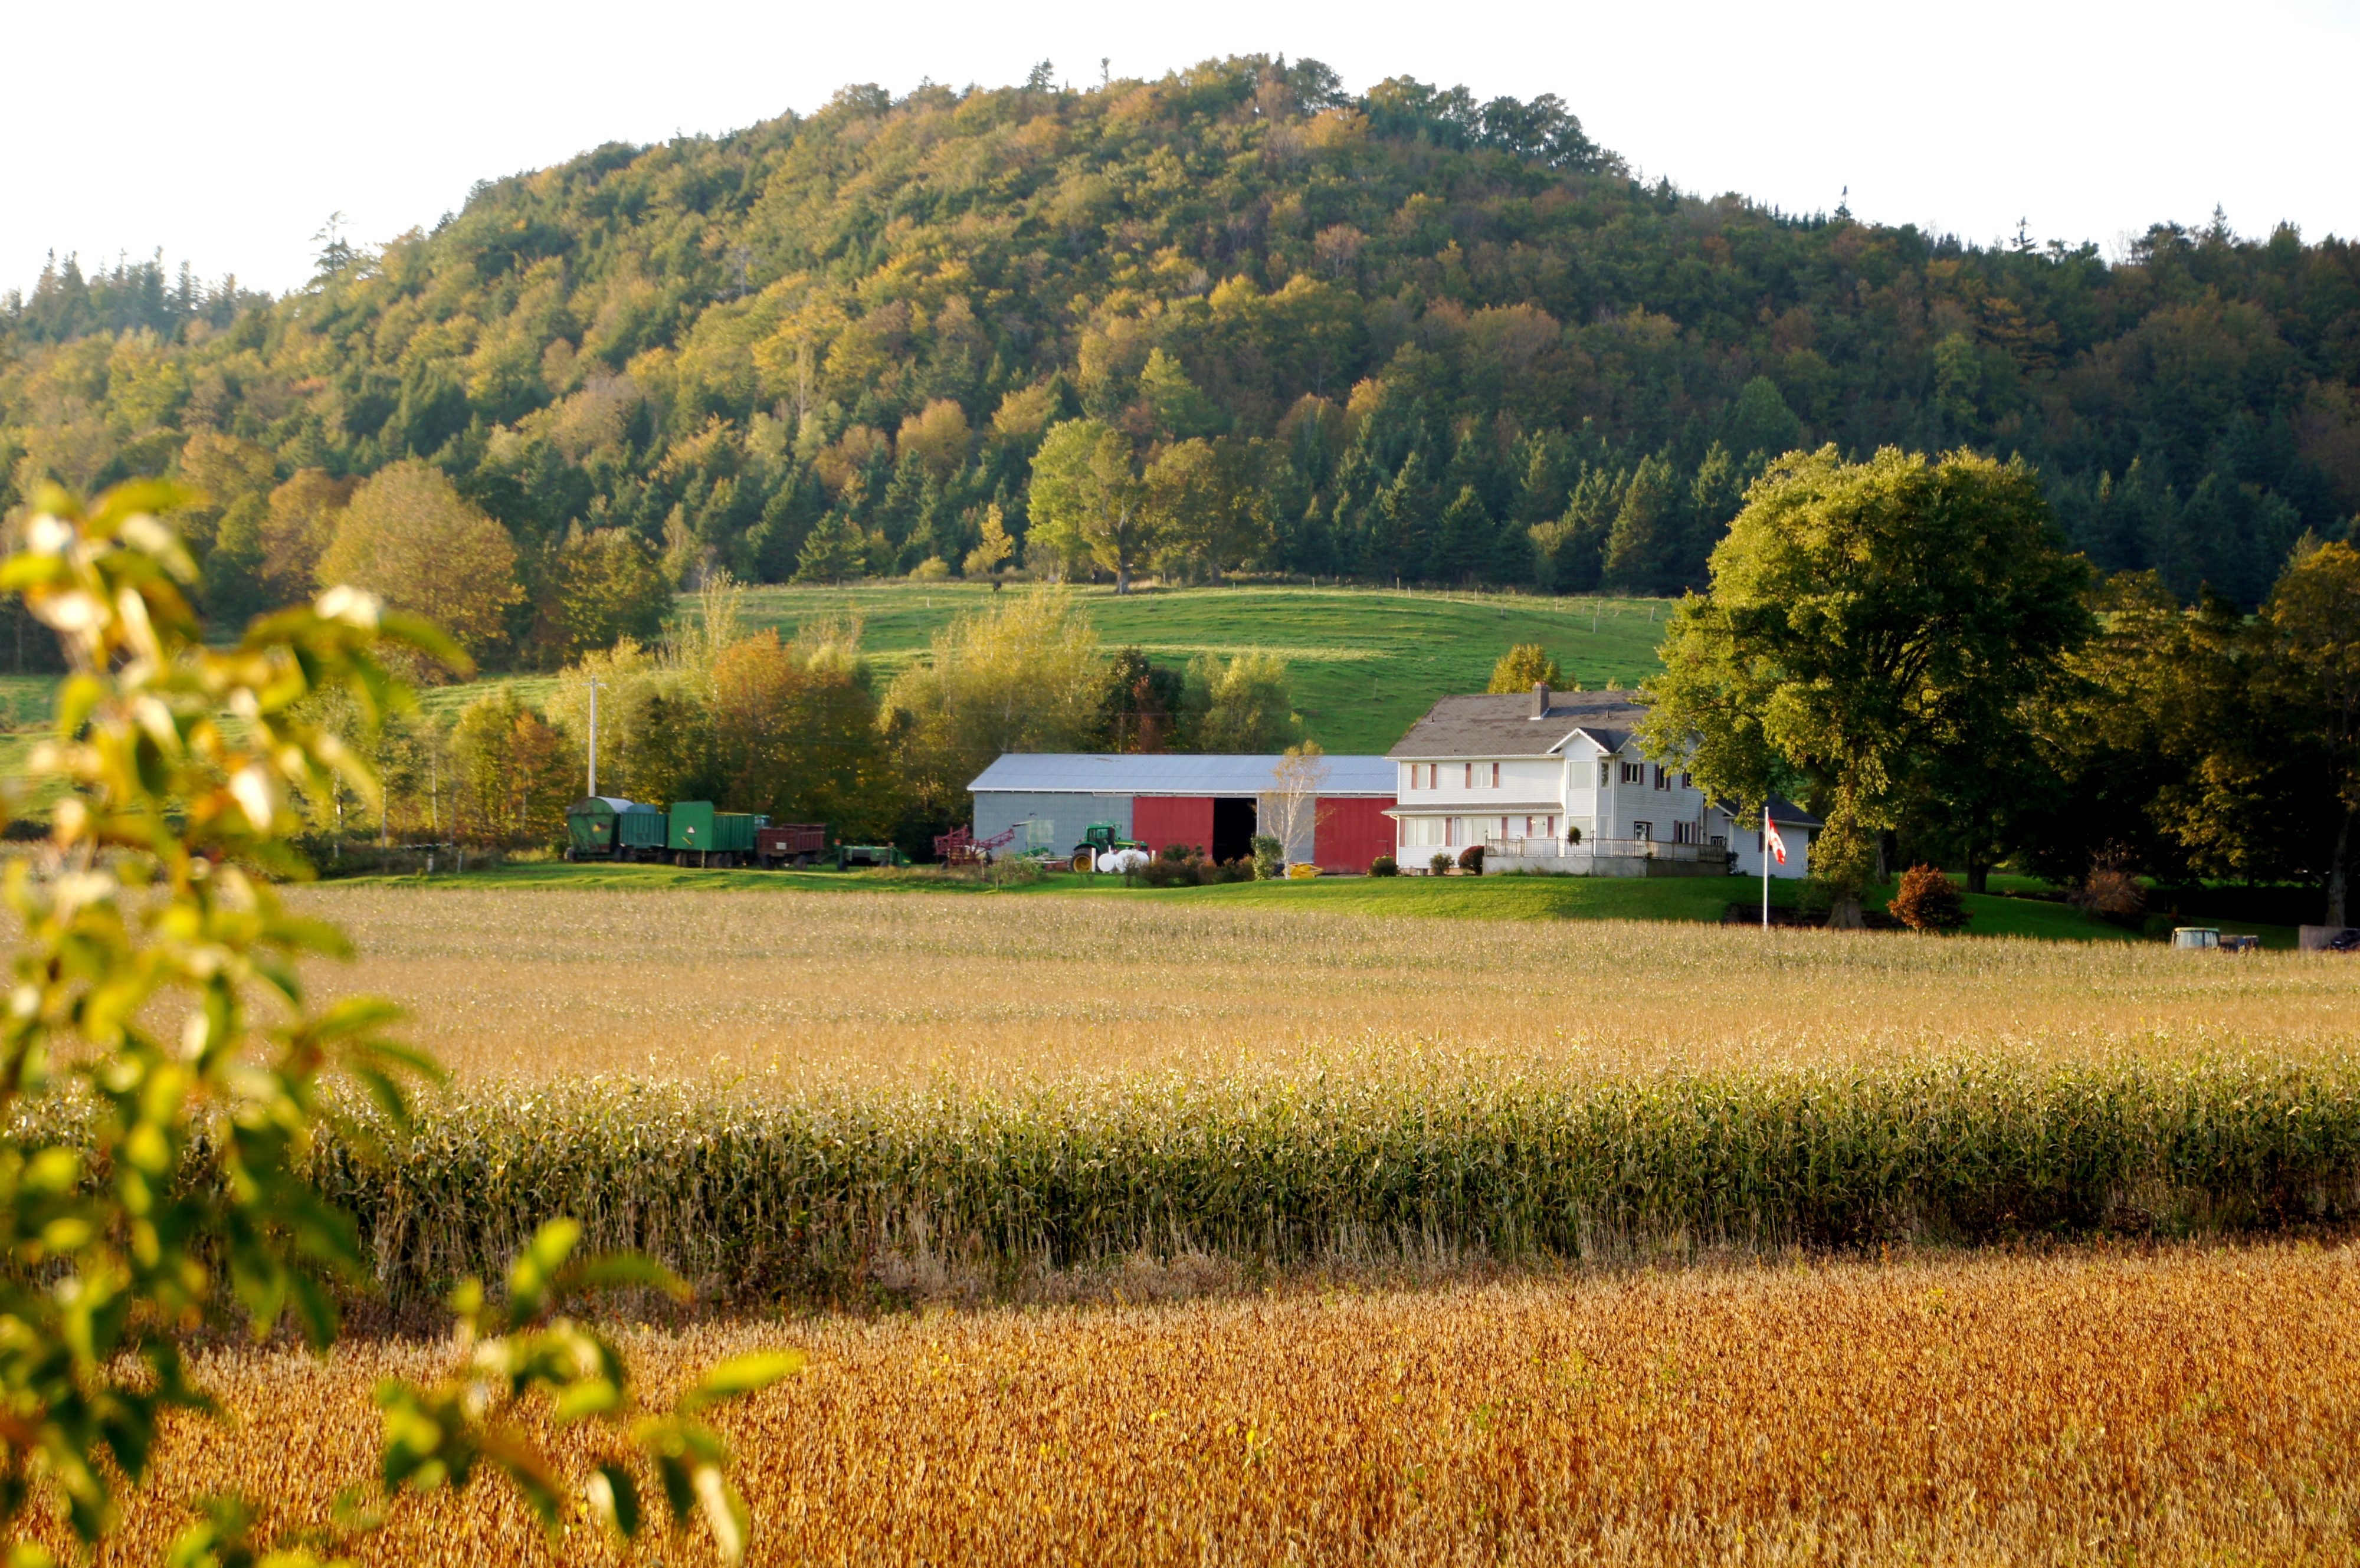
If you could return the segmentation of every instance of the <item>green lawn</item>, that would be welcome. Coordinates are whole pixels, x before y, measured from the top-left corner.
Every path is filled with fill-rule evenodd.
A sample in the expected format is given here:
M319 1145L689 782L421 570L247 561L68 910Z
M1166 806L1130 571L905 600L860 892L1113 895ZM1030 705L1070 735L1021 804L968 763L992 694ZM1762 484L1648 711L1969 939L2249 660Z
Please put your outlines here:
M1177 668L1201 651L1229 656L1250 650L1275 653L1289 661L1295 701L1312 736L1332 752L1382 753L1441 695L1482 691L1497 657L1516 642L1540 642L1557 658L1568 678L1594 690L1613 681L1633 687L1659 668L1655 653L1670 602L1251 585L1143 591L1121 597L1102 587L1078 591L1106 647L1140 646L1154 662ZM748 619L789 632L808 619L850 614L863 618L863 646L888 676L915 658L956 614L981 607L993 597L988 586L894 583L836 588L779 587L748 591Z
M349 882L436 888L573 887L767 889L932 893L952 896L1079 896L1252 908L1289 908L1385 916L1520 920L1626 919L1718 922L1731 902L1757 905L1761 884L1750 878L1705 877L1640 879L1511 876L1482 877L1336 877L1160 889L1126 886L1117 877L1058 873L1038 882L999 889L929 869L815 871L704 870L657 866L578 866L552 862L468 873L463 877L368 877ZM2136 935L2056 902L1996 893L1966 896L1972 935L2127 942ZM2254 931L2273 948L2295 945L2290 927L2223 924L2222 929ZM1791 907L1802 890L1790 881L1773 884L1773 903ZM1890 886L1871 894L1867 907L1881 909Z

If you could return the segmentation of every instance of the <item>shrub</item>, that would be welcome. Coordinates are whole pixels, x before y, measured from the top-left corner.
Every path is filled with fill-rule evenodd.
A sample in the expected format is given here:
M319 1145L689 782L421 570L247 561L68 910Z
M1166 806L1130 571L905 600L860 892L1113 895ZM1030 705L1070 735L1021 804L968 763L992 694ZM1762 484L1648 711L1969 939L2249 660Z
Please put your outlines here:
M1195 852L1191 846L1182 844L1168 844L1160 851L1160 857L1166 862L1182 862L1187 860Z
M1253 863L1248 859L1237 858L1216 865L1208 865L1202 878L1208 884L1225 884L1254 881L1256 874Z
M1430 874L1437 876L1447 875L1451 868L1452 861L1448 852L1438 851L1431 856L1429 864Z
M1568 823L1566 833L1565 842L1570 845L1578 845L1582 842L1583 836L1581 827Z
M1290 879L1303 879L1315 878L1321 875L1321 870L1317 866L1310 863L1296 863L1286 866L1285 877Z
M1399 875L1399 868L1395 858L1389 855L1380 855L1371 861L1368 874L1373 877L1392 877Z
M2146 887L2136 874L2125 868L2102 866L2093 868L2083 887L2067 895L2067 901L2095 917L2133 921L2146 911Z
M1899 887L1888 905L1888 912L1910 930L1923 931L1947 931L1966 926L1969 917L1957 885L1935 866L1921 865L1909 868L1901 878Z
M1457 863L1460 869L1478 875L1481 873L1485 856L1485 846L1479 844L1468 846L1460 852Z
M1158 887L1196 885L1196 878L1186 862L1175 858L1161 857L1148 862L1139 869L1138 879L1148 887Z
M912 570L911 576L913 581L925 582L940 582L947 580L951 575L950 566L942 557L933 556L927 558Z
M1282 874L1284 847L1282 840L1273 834L1255 834L1251 841L1251 855L1257 877L1262 879L1274 879Z

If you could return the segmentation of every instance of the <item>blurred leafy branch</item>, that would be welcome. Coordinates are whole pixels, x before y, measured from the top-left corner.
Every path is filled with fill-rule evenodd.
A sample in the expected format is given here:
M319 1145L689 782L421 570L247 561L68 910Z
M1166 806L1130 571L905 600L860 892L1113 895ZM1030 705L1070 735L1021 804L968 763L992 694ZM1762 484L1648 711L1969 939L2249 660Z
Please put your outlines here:
M0 1269L0 1516L14 1568L50 1562L27 1530L52 1508L83 1543L100 1540L118 1518L118 1489L147 1478L165 1413L216 1414L187 1372L186 1342L239 1321L258 1339L290 1325L317 1348L338 1334L337 1294L368 1279L352 1219L322 1199L302 1173L313 1129L330 1123L359 1134L322 1085L341 1073L405 1126L410 1085L439 1075L431 1059L387 1037L396 1010L375 998L311 1007L296 967L302 956L345 953L341 931L288 911L270 881L307 873L287 841L300 829L297 803L338 785L373 800L377 782L357 752L307 716L333 691L370 724L410 699L380 654L391 645L461 666L465 657L434 627L344 587L257 620L234 647L206 647L191 602L196 567L163 516L192 498L167 485L133 482L85 502L54 486L37 495L0 585L58 634L69 662L54 735L37 746L9 795L62 785L45 845L9 863L5 893L22 927L0 1037L0 1213L8 1257ZM213 1499L170 1552L176 1568L317 1562L408 1492L466 1486L488 1470L508 1476L554 1536L587 1519L628 1540L647 1528L639 1478L651 1471L675 1529L700 1517L728 1561L742 1557L750 1523L705 1410L797 1371L793 1352L726 1362L661 1411L642 1411L617 1347L561 1308L585 1291L621 1287L685 1293L679 1281L644 1258L576 1256L580 1226L552 1218L522 1250L497 1302L472 1279L453 1291L453 1369L432 1388L389 1382L377 1390L386 1434L376 1504L350 1498L333 1539L275 1542L242 1499ZM637 1452L572 1477L530 1436L534 1414L555 1424L606 1423ZM27 1108L77 1083L88 1090L83 1136L60 1139ZM178 1014L176 1033L152 1032L151 1020Z

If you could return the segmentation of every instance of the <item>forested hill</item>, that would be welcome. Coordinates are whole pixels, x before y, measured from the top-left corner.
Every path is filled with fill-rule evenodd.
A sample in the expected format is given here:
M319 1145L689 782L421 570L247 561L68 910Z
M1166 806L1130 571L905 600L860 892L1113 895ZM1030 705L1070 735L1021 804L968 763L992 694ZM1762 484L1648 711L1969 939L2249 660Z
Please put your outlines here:
M61 267L0 315L0 446L12 504L43 473L82 485L180 463L216 497L191 523L202 545L236 501L316 470L344 480L412 455L431 460L515 535L527 577L573 524L631 529L679 573L715 560L749 579L964 566L995 506L1021 545L1031 455L1056 420L1089 413L1131 434L1140 458L1199 440L1213 524L1162 541L1166 570L1283 569L1366 577L1666 591L1689 582L1765 456L1798 445L1977 447L2038 463L2066 528L2103 569L2157 566L2174 588L2257 598L2305 528L2340 536L2360 502L2360 256L2349 242L2156 227L2116 266L2087 245L1987 248L1837 214L1802 218L1637 180L1554 99L1482 103L1399 77L1355 98L1317 64L1239 58L1149 82L970 90L848 88L819 114L651 147L608 146L558 168L480 185L459 214L373 251L332 245L311 286L279 300L180 287L137 265L92 279Z

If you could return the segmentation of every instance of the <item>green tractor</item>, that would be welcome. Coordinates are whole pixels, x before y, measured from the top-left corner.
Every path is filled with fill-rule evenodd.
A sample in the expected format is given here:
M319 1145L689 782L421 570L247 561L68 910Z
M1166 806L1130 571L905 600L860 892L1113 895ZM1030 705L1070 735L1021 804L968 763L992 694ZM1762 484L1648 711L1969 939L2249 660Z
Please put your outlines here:
M1071 858L1072 868L1076 871L1095 871L1098 855L1121 850L1148 851L1144 844L1120 835L1118 824L1110 822L1091 823L1086 831L1083 843L1074 848Z

